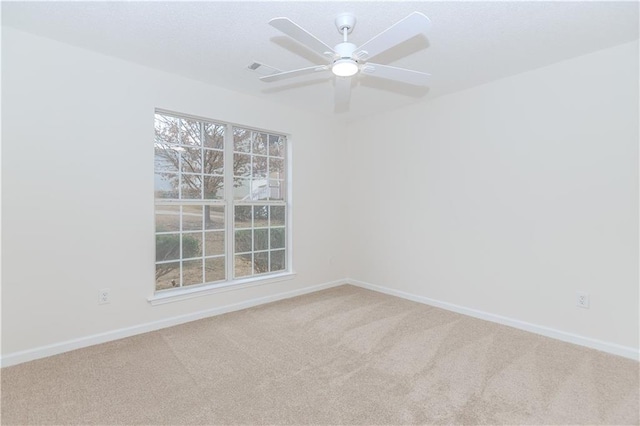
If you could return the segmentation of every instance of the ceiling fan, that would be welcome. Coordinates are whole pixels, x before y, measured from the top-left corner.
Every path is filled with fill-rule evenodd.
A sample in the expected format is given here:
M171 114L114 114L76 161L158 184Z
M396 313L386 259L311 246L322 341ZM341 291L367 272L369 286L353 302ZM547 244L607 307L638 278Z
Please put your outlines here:
M349 103L351 88L351 78L359 74L363 74L418 86L425 86L431 74L422 72L369 62L370 59L419 34L425 34L430 25L430 20L423 14L419 12L414 12L360 46L348 42L348 36L352 31L356 22L355 16L350 13L343 13L337 16L335 23L338 30L343 36L343 42L332 48L286 17L280 17L272 19L269 24L311 50L329 59L328 65L319 65L288 71L282 71L270 68L276 72L259 78L265 82L273 82L295 77L311 74L325 74L332 73L336 76L335 87L335 101L336 105Z

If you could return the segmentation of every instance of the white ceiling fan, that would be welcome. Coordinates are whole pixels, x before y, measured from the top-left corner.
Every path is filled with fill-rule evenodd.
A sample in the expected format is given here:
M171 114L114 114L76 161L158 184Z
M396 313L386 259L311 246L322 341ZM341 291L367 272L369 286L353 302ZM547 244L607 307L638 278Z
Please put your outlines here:
M270 68L276 72L259 78L265 82L273 82L295 77L311 74L325 74L331 72L336 76L335 87L335 101L336 105L349 103L351 88L351 78L359 73L418 86L425 86L431 74L422 72L369 62L370 59L419 34L425 34L430 25L430 21L423 13L414 12L360 46L348 42L348 34L352 32L356 22L355 15L348 13L339 14L335 21L336 27L343 36L343 42L338 44L333 49L328 45L286 17L273 18L269 24L313 51L329 59L329 63L325 65L319 65L288 71L282 71Z

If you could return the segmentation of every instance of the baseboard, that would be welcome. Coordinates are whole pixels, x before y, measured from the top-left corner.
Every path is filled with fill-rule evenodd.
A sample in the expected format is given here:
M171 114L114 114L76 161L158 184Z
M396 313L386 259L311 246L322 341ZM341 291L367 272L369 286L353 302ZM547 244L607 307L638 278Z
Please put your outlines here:
M494 322L559 340L587 347L638 361L640 358L640 352L636 349L575 334L506 317L477 310L409 293L386 287L372 284L354 279L346 279L347 283L363 288L409 300L444 309L480 319Z
M241 302L155 321L138 325L83 337L62 342L4 355L0 359L0 367L6 367L94 345L124 338L173 326L205 318L223 314L306 294L346 284L346 279L334 281L285 292L276 293L272 295L251 299Z
M262 297L251 299L241 302L151 322L92 335L5 355L0 358L0 366L5 367L55 355L81 348L124 338L173 326L205 318L223 314L306 294L342 285L348 284L455 312L477 318L509 326L559 340L587 347L636 360L640 360L640 353L637 349L586 337L554 329L441 301L353 279L343 279Z

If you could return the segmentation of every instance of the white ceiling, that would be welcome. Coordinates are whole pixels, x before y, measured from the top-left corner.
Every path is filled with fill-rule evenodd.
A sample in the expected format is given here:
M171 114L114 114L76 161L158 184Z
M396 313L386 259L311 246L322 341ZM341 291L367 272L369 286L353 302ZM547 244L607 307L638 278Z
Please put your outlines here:
M638 39L638 2L544 2L540 1L482 2L402 2L398 1L352 2L321 1L261 2L4 2L2 6L2 24L202 81L341 119L354 119L467 88L612 46ZM300 46L267 24L270 18L287 16L331 46L342 40L334 25L334 17L340 12L353 12L358 20L349 40L358 46L413 11L420 11L431 19L432 25L427 38L413 38L398 48L378 56L375 61L432 73L431 87L422 89L364 76L353 87L349 112L335 113L333 103L333 83L331 79L319 80L314 76L278 83L265 83L258 80L259 75L246 68L251 62L257 61L285 70L325 63L322 58Z

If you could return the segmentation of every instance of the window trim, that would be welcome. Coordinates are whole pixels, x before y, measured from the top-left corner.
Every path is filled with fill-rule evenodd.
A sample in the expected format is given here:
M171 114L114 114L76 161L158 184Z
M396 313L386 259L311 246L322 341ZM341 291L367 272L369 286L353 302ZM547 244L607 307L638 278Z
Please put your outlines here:
M293 268L293 222L292 205L293 185L291 161L292 157L292 138L289 133L276 130L269 130L258 127L239 124L232 122L172 111L167 109L155 108L153 114L165 114L175 117L225 125L224 146L224 176L225 180L224 199L220 200L211 200L213 205L220 205L225 207L225 244L226 272L227 280L192 285L170 289L156 290L156 282L153 280L152 295L146 299L153 306L174 302L217 293L243 289L255 286L285 281L295 278L296 274ZM233 185L226 185L230 178L233 183L233 127L237 127L257 132L282 135L286 138L284 162L285 172L285 186L284 203L276 205L284 205L286 221L285 227L286 241L286 269L280 272L260 274L247 277L233 278L235 260L234 245L234 208L236 201L233 197ZM152 211L152 217L155 224L155 205L158 200L154 198L154 207ZM161 200L160 204L170 204L169 200ZM186 200L174 200L174 203L178 204ZM273 204L266 200L262 200L263 204ZM156 234L154 230L153 236L154 240ZM207 201L203 199L194 201Z
M271 284L290 280L296 278L297 273L293 271L286 272L239 279L211 284L202 284L161 291L147 298L147 301L153 306L161 305L208 295L225 292L239 290L256 286Z

